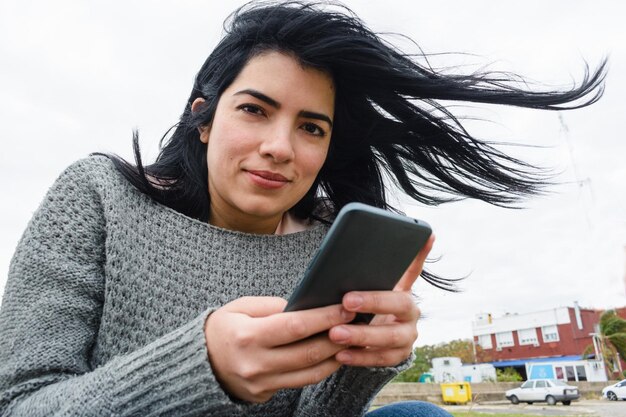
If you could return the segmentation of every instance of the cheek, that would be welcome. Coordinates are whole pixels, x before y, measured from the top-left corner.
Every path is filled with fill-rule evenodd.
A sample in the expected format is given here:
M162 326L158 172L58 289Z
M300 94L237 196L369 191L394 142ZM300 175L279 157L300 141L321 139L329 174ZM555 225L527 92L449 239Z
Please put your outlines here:
M301 160L302 171L308 176L312 176L311 182L313 181L319 172L323 165L327 157L328 147L320 147L308 151Z
M241 134L233 129L230 129L226 127L217 126L212 130L207 147L207 163L214 168L221 166L223 167L237 158L238 154L241 154L244 147L244 143L241 139Z

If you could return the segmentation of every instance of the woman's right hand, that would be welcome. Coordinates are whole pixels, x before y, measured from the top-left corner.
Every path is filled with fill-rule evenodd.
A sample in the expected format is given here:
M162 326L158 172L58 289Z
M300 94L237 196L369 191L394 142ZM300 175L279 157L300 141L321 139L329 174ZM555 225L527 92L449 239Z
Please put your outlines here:
M296 312L282 312L287 302L279 297L244 297L233 301L212 313L206 321L204 330L209 357L214 374L224 390L236 398L251 402L264 402L270 399L276 391L285 388L297 388L319 382L337 370L342 365L335 360L335 355L348 347L333 343L329 340L327 331L334 326L350 322L356 313L348 312L338 305Z

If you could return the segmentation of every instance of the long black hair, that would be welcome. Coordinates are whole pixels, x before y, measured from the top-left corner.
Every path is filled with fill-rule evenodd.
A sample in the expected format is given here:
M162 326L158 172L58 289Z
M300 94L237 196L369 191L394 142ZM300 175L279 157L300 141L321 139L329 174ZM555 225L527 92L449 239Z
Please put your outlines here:
M336 89L334 125L328 156L315 182L304 198L291 209L300 218L315 217L317 201L328 201L327 209L334 215L347 203L356 201L391 210L386 198L384 178L388 178L409 196L423 204L434 205L463 198L474 198L498 205L509 206L520 198L540 191L546 183L544 172L504 153L469 134L458 119L438 101L443 100L499 104L550 110L574 109L594 103L602 95L606 60L593 72L586 67L583 80L566 91L532 91L518 76L486 72L451 75L418 63L373 32L348 8L337 4L290 1L286 2L251 2L235 11L225 22L225 34L198 73L184 111L171 136L166 137L155 163L143 166L136 131L133 140L136 166L112 156L116 166L138 189L160 202L190 217L208 221L210 204L207 185L206 145L199 140L198 128L211 122L220 96L251 58L266 51L282 52L294 57L304 66L319 69L331 75ZM191 106L197 97L205 100L200 109L192 113Z

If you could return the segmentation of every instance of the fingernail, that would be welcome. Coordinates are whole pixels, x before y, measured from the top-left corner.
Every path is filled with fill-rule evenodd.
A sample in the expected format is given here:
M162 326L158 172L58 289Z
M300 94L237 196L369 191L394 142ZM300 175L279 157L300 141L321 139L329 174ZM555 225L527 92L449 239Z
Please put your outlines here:
M364 300L362 296L357 294L348 294L346 298L345 303L346 307L350 308L355 309L361 306L362 305Z
M347 351L341 351L336 355L336 359L340 362L346 364L350 363L352 360L352 355Z
M344 322L349 322L353 320L356 314L353 312L348 311L342 308L340 313L341 317Z
M332 336L333 341L337 343L341 343L345 342L349 339L350 335L350 332L344 327L338 326L340 327L335 327L332 331Z

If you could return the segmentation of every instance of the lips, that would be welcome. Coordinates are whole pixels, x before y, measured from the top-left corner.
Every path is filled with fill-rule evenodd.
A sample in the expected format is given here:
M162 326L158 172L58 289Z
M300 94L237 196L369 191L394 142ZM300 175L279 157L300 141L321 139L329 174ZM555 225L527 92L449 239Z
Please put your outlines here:
M251 182L257 186L264 189L272 190L281 188L292 181L280 174L269 171L255 170L245 170Z
M273 181L288 182L290 181L287 178L280 174L271 172L272 171L264 171L248 170L247 172L265 179Z

